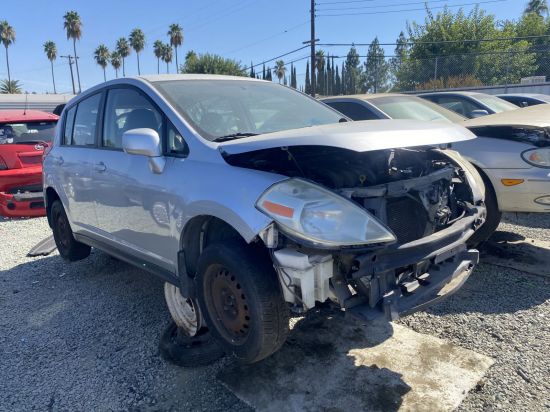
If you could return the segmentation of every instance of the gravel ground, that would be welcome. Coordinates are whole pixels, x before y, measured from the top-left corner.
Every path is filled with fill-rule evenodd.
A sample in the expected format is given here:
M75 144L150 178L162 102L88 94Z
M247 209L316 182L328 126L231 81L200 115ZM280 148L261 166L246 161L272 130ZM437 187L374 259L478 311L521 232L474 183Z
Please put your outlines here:
M216 380L216 373L228 362L224 359L211 366L191 369L179 368L168 364L159 357L157 345L159 335L170 319L163 300L162 282L153 277L95 250L87 260L71 264L64 263L57 254L39 258L28 258L24 255L36 242L50 234L45 219L0 221L0 280L2 287L0 301L0 410L244 410L248 408ZM464 411L498 409L539 411L550 410L550 356L550 279L525 274L518 271L481 264L463 289L451 298L427 311L418 313L399 321L417 331L441 337L453 343L493 357L497 362L459 408ZM550 240L550 217L513 215L506 218L499 229L535 239Z

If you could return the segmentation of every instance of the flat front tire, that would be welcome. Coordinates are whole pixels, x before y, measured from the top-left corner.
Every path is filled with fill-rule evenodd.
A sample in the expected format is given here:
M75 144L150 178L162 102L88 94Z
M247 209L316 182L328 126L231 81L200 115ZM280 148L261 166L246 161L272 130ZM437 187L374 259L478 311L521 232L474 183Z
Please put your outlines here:
M232 354L244 363L256 362L270 355L279 349L286 340L289 330L287 305L283 298L278 280L268 255L240 242L228 242L228 244L217 243L207 246L199 258L196 282L198 300L205 322L213 336L218 340L228 354Z
M468 247L476 247L489 239L494 232L495 232L501 221L502 216L502 212L499 210L498 203L495 191L490 181L486 175L482 173L480 173L485 185L485 192L486 220L482 226L476 231L468 241Z
M59 253L63 259L70 261L76 261L81 260L89 256L91 250L90 246L86 245L75 240L70 224L61 201L57 200L53 202L50 213L53 235Z

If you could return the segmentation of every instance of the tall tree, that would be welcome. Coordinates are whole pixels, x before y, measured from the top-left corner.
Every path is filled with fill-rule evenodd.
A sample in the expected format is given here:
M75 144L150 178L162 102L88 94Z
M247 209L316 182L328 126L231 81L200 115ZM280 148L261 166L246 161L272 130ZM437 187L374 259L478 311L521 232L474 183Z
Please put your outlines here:
M11 82L10 66L9 63L8 47L15 42L16 34L14 28L5 20L0 22L0 39L5 48L6 55L6 59L8 78L8 82Z
M78 58L76 50L76 41L81 39L82 33L82 23L79 14L75 11L68 11L64 16L64 28L66 32L67 40L72 39L73 43L73 47L76 69L79 88L79 94L81 91L81 82L79 72Z
M380 45L378 38L376 37L369 47L365 64L365 81L361 91L364 92L377 93L381 91L386 91L388 87L389 73L389 65L386 61L384 51Z
M120 56L122 60L122 69L123 77L125 77L125 58L129 56L131 52L131 49L129 44L126 38L122 37L117 40L115 51L120 55Z
M18 80L11 80L5 79L0 82L0 93L3 94L21 94L22 92L21 86Z
M335 81L333 94L336 95L340 95L341 93L341 82L338 65L336 65L335 70Z
M180 73L180 69L178 63L178 47L182 45L184 39L182 27L178 24L171 24L169 27L168 35L170 39L170 44L174 49L175 53L176 73Z
M530 0L527 5L524 12L525 14L534 13L535 13L541 16L544 14L548 14L548 7L547 0Z
M53 62L56 60L57 56L57 49L56 44L52 41L46 41L43 46L45 54L50 62L51 66L51 71L53 86L54 94L56 94L56 88Z
M154 54L157 59L157 72L159 75L160 71L160 61L162 57L164 44L161 40L156 40L153 46Z
M317 72L316 77L316 89L317 87L316 93L324 95L325 94L325 62L326 64L325 56L325 52L322 50L318 50L315 55Z
M105 82L106 80L106 68L109 62L110 57L110 53L108 49L104 44L101 44L95 49L94 54L94 59L99 66L103 69L104 79Z
M304 90L305 94L311 95L312 94L311 85L310 75L309 64L309 59L306 64L305 82L304 86Z
M345 65L345 76L346 74L345 84L346 94L355 94L360 92L361 81L362 73L362 68L360 64L359 58L359 54L354 46L352 46L349 51L346 58ZM342 76L342 80L344 81L344 76Z
M251 60L250 68L250 72L249 76L252 78L255 78L256 76L254 69L253 63Z
M169 65L172 61L173 57L173 50L171 45L169 44L164 44L162 50L162 59L166 64L166 73L169 73Z
M283 60L279 60L275 62L275 66L273 69L273 74L275 74L278 79L279 84L281 84L281 80L285 77L287 69Z
M136 28L129 34L129 41L130 45L136 53L137 59L138 75L140 75L140 52L144 49L145 45L145 35L141 29Z
M265 63L263 63L262 72L262 80L265 80L266 78L266 72Z
M118 77L118 70L120 69L122 62L121 56L115 51L114 50L111 54L110 58L110 62L112 66L115 71L115 75L117 79Z

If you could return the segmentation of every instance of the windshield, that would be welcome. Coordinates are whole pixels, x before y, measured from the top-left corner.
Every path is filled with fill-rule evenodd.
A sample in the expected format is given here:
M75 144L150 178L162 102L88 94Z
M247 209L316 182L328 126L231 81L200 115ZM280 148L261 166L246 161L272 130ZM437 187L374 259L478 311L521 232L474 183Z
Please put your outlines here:
M227 136L247 137L240 134L250 135L260 134L339 122L342 116L326 106L292 89L268 82L237 80L178 80L153 82L156 88L205 139L214 140Z
M383 96L367 100L380 110L387 114L391 119L405 119L427 121L438 121L450 123L464 122L465 118L453 112L439 106L433 103L417 97L411 96Z
M507 111L515 110L519 107L509 102L495 96L489 95L476 95L475 98L476 99L491 109L495 113L499 113Z
M6 123L0 124L0 144L15 144L41 142L51 142L53 139L55 131L56 121L38 121L36 122L22 122Z

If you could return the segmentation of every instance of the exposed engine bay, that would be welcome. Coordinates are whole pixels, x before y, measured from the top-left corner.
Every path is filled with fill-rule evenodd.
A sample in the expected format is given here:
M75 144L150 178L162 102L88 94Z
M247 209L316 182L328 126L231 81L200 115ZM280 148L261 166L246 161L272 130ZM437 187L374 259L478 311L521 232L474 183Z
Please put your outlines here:
M304 244L281 232L275 224L270 225L260 236L270 251L273 263L278 273L285 299L298 311L311 309L316 303L329 299L347 310L363 313L363 318L382 313L392 319L411 312L423 305L457 289L467 279L478 259L477 250L467 250L466 241L484 221L485 210L480 197L476 198L466 171L448 151L430 147L387 149L360 153L340 148L317 146L296 146L260 150L236 155L224 155L228 164L314 181L349 199L369 212L391 229L397 241L392 244L342 248L338 250L323 250Z

